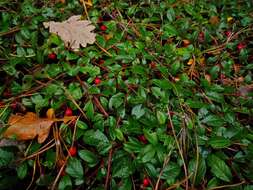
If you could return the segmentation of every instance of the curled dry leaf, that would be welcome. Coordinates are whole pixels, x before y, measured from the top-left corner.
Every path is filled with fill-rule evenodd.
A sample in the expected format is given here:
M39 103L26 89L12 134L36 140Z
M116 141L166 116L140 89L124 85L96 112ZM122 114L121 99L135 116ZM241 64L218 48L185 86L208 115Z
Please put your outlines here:
M49 135L50 129L53 123L57 121L62 121L65 123L74 119L75 119L75 116L69 117L65 117L61 119L59 119L39 118L36 114L32 112L28 112L27 114L23 115L11 115L9 119L8 124L10 125L6 131L4 132L3 137L7 138L11 138L14 137L18 140L30 140L36 138L38 135L38 143L43 143Z
M91 22L87 20L81 20L81 15L74 15L67 20L62 22L58 22L52 21L43 23L44 27L47 28L49 27L49 32L52 33L59 35L64 42L66 46L70 46L73 50L77 50L80 46L85 47L89 44L93 44L94 43L96 39L95 38L96 34L92 32L95 28L95 26L91 25Z

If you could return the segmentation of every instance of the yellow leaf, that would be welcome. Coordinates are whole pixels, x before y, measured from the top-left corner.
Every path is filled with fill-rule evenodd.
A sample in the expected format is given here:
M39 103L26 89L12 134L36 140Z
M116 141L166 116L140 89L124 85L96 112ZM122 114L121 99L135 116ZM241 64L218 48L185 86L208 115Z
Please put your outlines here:
M205 64L205 57L201 57L199 60L200 64L203 65Z
M227 17L227 22L231 22L233 19L233 17Z
M53 108L49 108L46 113L48 119L53 119L55 116L55 112Z

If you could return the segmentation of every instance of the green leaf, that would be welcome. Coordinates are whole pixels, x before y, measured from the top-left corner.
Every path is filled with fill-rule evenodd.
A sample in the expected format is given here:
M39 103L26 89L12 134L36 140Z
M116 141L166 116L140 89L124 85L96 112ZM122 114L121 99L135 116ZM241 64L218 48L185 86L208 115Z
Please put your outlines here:
M225 122L223 118L219 116L213 115L209 115L203 119L202 122L210 126L217 127L221 127L225 125Z
M170 7L167 11L167 14L166 14L169 21L172 22L175 18L175 14L174 9Z
M224 98L223 94L222 94L215 92L207 92L206 94L210 99L219 103L224 103Z
M112 109L113 107L117 109L119 107L123 104L124 98L125 95L122 93L118 93L114 95L110 98L109 103L109 109Z
M70 158L68 161L66 169L66 173L73 177L74 178L79 178L79 179L83 178L84 173L82 165L79 159L75 158Z
M112 169L112 176L115 177L122 178L126 178L130 176L133 172L133 168L131 160L130 161L129 157L124 156L114 160L113 162Z
M229 182L230 182L232 178L232 174L230 169L224 161L218 157L212 154L209 156L208 157L208 164L210 168L211 166L211 172L218 178L224 181Z
M94 114L94 109L92 101L91 100L89 101L85 104L84 111L86 111L86 114L88 118L92 119Z
M115 131L116 136L118 140L123 141L124 140L124 136L121 130L122 129L116 128Z
M26 177L27 173L28 167L26 162L23 162L17 169L17 174L20 179L24 179Z
M157 133L155 132L152 133L145 129L143 130L145 138L152 144L155 145L159 142L158 141Z
M78 120L77 123L77 127L84 130L88 129L88 125L84 122L80 120Z
M138 119L142 117L145 113L145 110L143 109L141 104L138 105L135 105L137 106L133 107L131 114L137 117L135 118Z
M69 92L74 99L77 100L81 99L83 95L80 85L76 83L70 83L69 87L68 88Z
M112 145L111 144L106 136L99 130L95 130L91 129L91 130L86 131L83 136L83 141L87 144L93 146L95 146L101 154L104 154L108 152Z
M171 71L172 75L176 75L179 70L180 70L181 64L180 62L176 62L172 64L171 67Z
M139 153L142 149L143 147L139 141L138 141L134 138L129 137L129 142L124 143L124 150L130 153L134 153L132 152Z
M170 89L172 89L173 86L172 86L171 82L165 79L161 79L159 80L157 79L153 79L152 82L154 84L161 88L161 89L165 90Z
M58 188L60 190L71 190L72 188L72 183L70 177L67 175L66 175L62 177L59 183Z
M163 112L159 111L158 110L156 114L159 124L163 125L161 124L165 124L167 117L167 115Z
M0 148L0 167L3 167L8 165L14 158L14 154L11 152L6 151Z
M80 157L82 159L88 163L90 167L94 167L98 162L97 155L92 152L88 150L80 150L78 153L78 154Z
M208 144L214 148L226 148L230 146L231 145L231 141L230 140L225 138L226 137L217 136L215 137L213 137L208 140Z
M167 25L164 25L164 30L163 28L165 36L170 37L179 35L178 34L178 33L177 29L173 26L169 24L165 24Z
M191 179L190 177L192 184L193 182L194 179L195 181L195 185L199 185L204 179L206 172L206 163L204 159L203 158L199 158L198 163L197 162L197 161L195 157L194 159L190 160L189 164L188 168L189 166L189 172L192 173ZM195 180L194 178L195 176Z
M156 151L154 146L150 144L148 145L146 145L143 149L140 155L141 157L142 162L144 163L148 162L154 158Z
M162 179L176 179L176 178L180 173L181 169L179 165L177 163L173 162L169 162L168 166L167 164L163 171L161 178Z

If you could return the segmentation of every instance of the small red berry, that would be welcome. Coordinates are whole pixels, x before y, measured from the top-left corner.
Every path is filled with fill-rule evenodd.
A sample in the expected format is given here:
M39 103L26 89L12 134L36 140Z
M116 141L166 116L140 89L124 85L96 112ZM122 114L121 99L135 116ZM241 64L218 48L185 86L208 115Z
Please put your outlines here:
M103 25L101 25L100 28L100 30L105 31L107 30L107 26Z
M68 107L65 111L65 114L63 115L68 116L72 116L73 114L73 113L72 109Z
M226 31L225 34L228 38L229 37L232 35L232 32L230 31Z
M56 60L57 59L57 55L53 52L48 54L48 58L52 60Z
M104 64L105 61L102 59L100 59L99 62L100 65Z
M156 68L156 63L155 62L151 62L150 65L151 68L154 69Z
M149 143L148 142L144 135L140 135L138 138L140 142L144 143L145 144Z
M237 49L240 51L246 47L246 45L242 43L240 43L237 45Z
M200 42L204 42L205 38L205 36L204 32L200 32L198 36L199 43Z
M97 77L94 79L94 83L97 85L99 85L101 83L101 79Z
M77 153L77 150L75 146L71 146L68 151L69 151L69 153L71 157L75 157Z
M150 179L148 178L144 178L143 181L143 186L146 187L150 185Z

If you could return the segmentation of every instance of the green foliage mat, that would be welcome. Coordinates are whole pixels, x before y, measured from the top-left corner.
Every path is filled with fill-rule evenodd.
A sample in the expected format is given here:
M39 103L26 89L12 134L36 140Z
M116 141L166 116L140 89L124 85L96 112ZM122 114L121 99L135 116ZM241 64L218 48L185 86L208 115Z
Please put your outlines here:
M63 3L46 0L30 0L16 1L0 0L0 108L1 126L7 126L8 118L11 113L35 112L45 118L47 109L53 108L57 118L63 117L65 109L71 109L78 118L76 122L68 124L57 123L52 127L50 135L43 144L38 144L35 140L22 142L25 148L14 146L0 146L0 189L28 188L35 189L57 188L61 190L66 189L105 189L120 190L143 189L220 189L253 190L253 86L252 82L253 72L253 2L248 0L191 1L185 0L178 1L174 0L154 1L143 0L135 1L104 1L94 0L92 7L85 5L90 19L96 27L96 43L75 52L66 47L59 37L51 34L43 26L43 22L65 20L71 16L85 13L83 4L76 0L70 0ZM77 153L71 152L72 157L68 156L68 149L72 146L77 147ZM1 127L1 133L6 129Z

